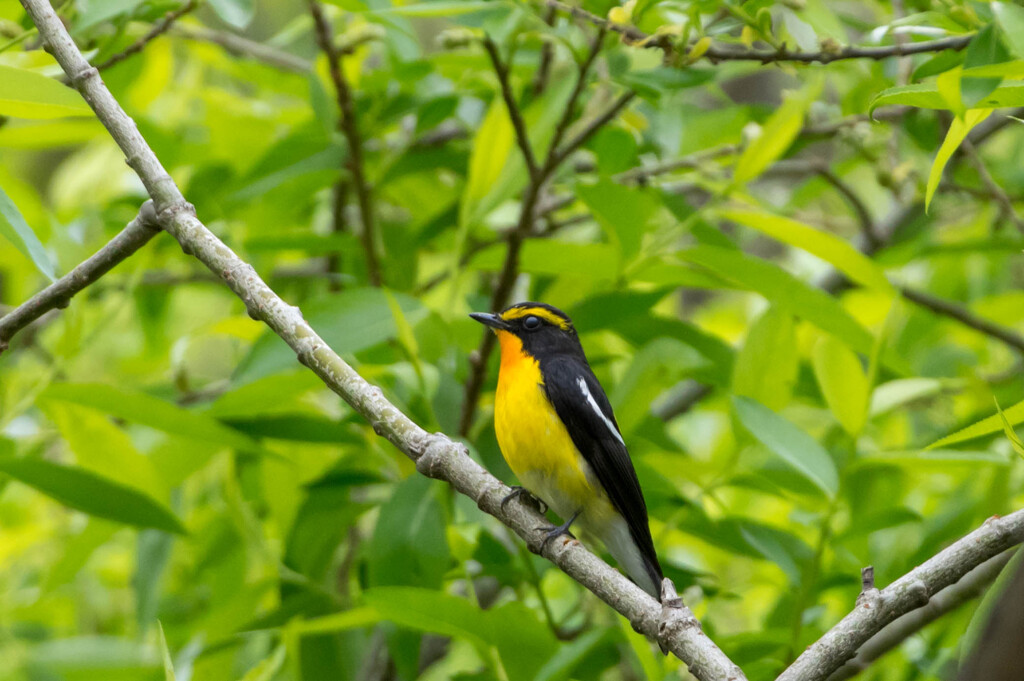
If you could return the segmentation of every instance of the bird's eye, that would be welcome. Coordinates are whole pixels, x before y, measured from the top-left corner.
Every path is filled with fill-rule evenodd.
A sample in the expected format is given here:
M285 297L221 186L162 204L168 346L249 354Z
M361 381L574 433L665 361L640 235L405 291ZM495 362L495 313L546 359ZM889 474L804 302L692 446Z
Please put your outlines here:
M528 330L536 330L541 326L541 322L540 318L531 315L526 317L523 322L524 328Z

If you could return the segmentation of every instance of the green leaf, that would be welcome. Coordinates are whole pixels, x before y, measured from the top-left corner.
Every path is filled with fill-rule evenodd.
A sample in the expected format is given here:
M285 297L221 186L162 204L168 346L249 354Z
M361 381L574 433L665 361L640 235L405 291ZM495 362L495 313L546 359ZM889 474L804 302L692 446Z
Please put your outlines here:
M853 437L858 436L865 424L868 410L870 387L867 376L857 356L847 346L831 335L823 335L815 345L812 356L814 371L820 388L830 409L844 429Z
M787 420L754 400L740 396L732 396L732 404L738 419L749 432L771 452L831 498L837 493L839 484L838 474L834 463L827 451L810 436Z
M370 545L369 560L369 583L375 586L409 585L439 588L449 565L450 553L445 530L445 513L438 497L439 488L427 477L413 475L395 487L390 500L382 506Z
M315 636L327 633L332 633L374 625L381 620L381 616L376 609L369 607L360 607L349 610L306 620L289 625L291 631L302 636Z
M255 10L253 0L209 0L209 3L217 15L226 23L236 29L243 30L251 23Z
M784 243L804 250L831 264L853 281L870 288L874 288L887 294L894 295L895 291L882 270L875 262L845 241L831 234L791 219L762 212L742 210L719 210L718 215L727 220L750 227Z
M950 110L954 108L940 92L936 83L927 83L894 87L879 93L872 101L869 108L869 113L881 106L904 105L920 108L944 110ZM1024 106L1024 83L1015 81L1002 84L976 104L976 108L994 108Z
M21 458L9 455L0 455L0 471L69 507L82 511L90 515L139 527L152 528L174 533L185 534L186 530L177 517L168 509L147 495L97 474L78 467L59 465L44 460Z
M639 252L644 232L651 230L653 221L661 206L655 197L648 191L640 187L629 187L602 177L598 182L592 185L577 185L577 195L588 207L597 221L618 246L624 261L629 261Z
M495 97L477 130L472 143L465 189L462 193L459 223L465 228L477 221L486 208L481 205L497 182L506 164L515 145L514 129L503 101L501 97Z
M896 379L877 386L872 393L870 409L871 416L881 415L894 409L938 394L948 387L954 385L956 381L914 377L916 378Z
M974 108L984 97L988 95L1002 82L1002 76L990 77L980 77L968 75L971 68L1003 63L1009 61L1010 57L1002 43L992 23L981 29L973 38L967 48L963 65L964 69L961 75L961 89L963 105L968 109Z
M973 109L966 112L964 118L954 118L944 140L937 153L930 170L926 190L926 211L941 179L945 167L950 158L966 137L970 130L985 119L992 113L992 109Z
M559 647L556 653L549 659L545 663L536 676L534 681L564 681L570 677L575 669L602 644L610 638L610 629L599 627L585 633L573 641Z
M1024 60L1024 9L1013 2L992 2L990 6L997 24L1001 30L1006 43L1015 56Z
M1024 443L1017 434L1005 414L999 406L998 401L996 401L996 408L1003 426L1003 430L1011 444L1015 452L1024 459Z
M736 164L733 179L734 184L750 182L756 178L770 165L784 154L798 135L803 123L809 105L817 95L818 87L812 87L810 92L792 94L775 113L771 115L765 123L759 136L744 149Z
M286 658L287 648L284 644L279 644L274 650L272 654L255 665L241 678L241 681L271 681L283 666Z
M775 410L785 407L790 402L799 366L798 347L792 315L776 307L770 307L751 325L742 349L737 353L733 366L732 391L736 394L751 398Z
M40 271L51 281L55 280L53 265L39 240L11 199L0 186L0 234L9 241L23 254L33 262Z
M162 624L158 620L159 646L164 672L164 681L176 681L176 677L163 629Z
M5 65L0 65L0 116L31 119L48 119L72 116L93 116L93 111L77 91L62 84L58 81L38 73Z
M836 300L824 292L807 284L770 262L749 256L734 250L711 246L699 246L681 251L677 254L685 260L709 269L715 274L742 287L759 293L778 307L806 320L842 339L854 350L866 355L871 353L874 342L870 333L849 315Z
M242 434L201 413L188 410L144 393L102 384L88 383L56 383L49 386L40 396L44 399L59 400L92 408L125 420L143 425L181 437L209 443L214 443L253 453L265 453L258 443Z

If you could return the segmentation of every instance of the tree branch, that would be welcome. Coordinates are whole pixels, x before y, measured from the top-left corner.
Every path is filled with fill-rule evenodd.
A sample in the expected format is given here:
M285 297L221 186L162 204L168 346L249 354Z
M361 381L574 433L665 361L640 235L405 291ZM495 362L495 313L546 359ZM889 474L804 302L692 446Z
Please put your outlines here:
M869 639L858 651L856 655L828 677L826 681L844 681L867 669L874 662L930 623L955 610L965 603L982 595L987 587L999 574L1013 556L1013 551L1007 551L978 566L959 581L933 596L925 606L901 616Z
M195 0L190 0L177 10L167 12L161 20L154 24L150 31L123 50L96 66L98 70L102 71L115 65L140 52L151 41L168 31L175 22L181 17L195 9L197 5Z
M1017 212L1011 200L1004 189L996 182L988 170L971 140L966 138L962 143L964 154L969 158L976 169L983 183L999 204L1006 216L1018 231L1024 234L1024 220Z
M540 175L540 169L537 163L523 118L510 84L508 66L502 61L497 47L491 38L485 35L481 42L486 51L494 69L499 83L500 91L515 132L515 139L525 162L531 183L536 183Z
M178 24L171 28L171 34L190 40L215 44L232 54L252 59L281 70L299 73L310 73L313 69L313 65L303 58L228 32L217 31L206 28L187 26Z
M966 326L1005 343L1019 352L1024 353L1024 337L1007 328L977 316L968 310L951 302L924 292L902 285L899 289L903 297L939 315L951 318Z
M0 318L0 353L7 349L9 341L15 334L52 309L66 307L72 297L110 271L113 267L133 254L159 232L152 203L147 201L142 207L137 217L133 220L117 235L92 256L52 284L36 294L24 303Z
M379 387L371 385L325 343L304 319L299 309L284 302L252 269L202 223L128 116L113 97L94 68L89 66L47 0L20 0L53 54L126 155L152 197L158 221L182 246L222 279L243 302L252 317L262 320L295 351L299 361L316 373L327 385L373 425L375 431L416 462L417 471L429 477L444 480L516 532L534 552L541 553L631 621L634 628L658 642L686 662L691 673L703 681L743 681L743 674L703 632L691 611L671 595L674 590L666 587L666 606L661 605L617 571L574 540L548 542L535 530L545 519L529 506L517 501L501 506L510 489L469 457L466 447L440 434L427 433L388 401Z
M932 597L945 588L956 583L975 568L1024 540L1024 510L1019 510L1006 516L989 518L980 528L964 537L880 591L872 589L862 593L854 610L797 658L795 662L778 677L777 681L817 681L826 679L856 655L857 651L875 635L900 617L927 605Z
M358 205L362 229L361 238L366 261L369 282L374 286L381 286L382 282L380 267L376 251L375 222L373 207L372 192L366 177L361 136L359 130L351 88L341 67L341 55L334 44L331 27L318 0L309 0L310 12L313 18L317 42L327 58L339 108L338 130L344 135L349 147L347 163Z
M900 43L889 46L866 47L837 45L815 52L792 52L785 48L765 50L713 44L700 56L714 63L722 61L755 61L763 64L787 62L827 64L836 61L854 59L871 59L875 60L948 50L963 50L973 38L974 33L918 43ZM572 6L558 0L545 0L545 5L566 13L575 18L622 35L626 42L642 47L661 50L670 55L688 53L692 46L676 47L670 37L648 34L633 26L611 22L580 7Z

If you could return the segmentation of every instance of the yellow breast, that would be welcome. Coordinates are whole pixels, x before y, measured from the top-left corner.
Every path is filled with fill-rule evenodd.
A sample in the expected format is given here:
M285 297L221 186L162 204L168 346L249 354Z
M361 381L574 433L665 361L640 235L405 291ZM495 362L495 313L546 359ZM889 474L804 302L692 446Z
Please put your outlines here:
M521 342L512 333L498 332L501 349L501 365L496 395L495 416L496 437L505 460L524 486L550 505L560 517L567 518L581 509L585 511L583 519L585 524L600 520L612 510L602 490L588 479L587 466L542 388L543 379L537 360L523 352Z

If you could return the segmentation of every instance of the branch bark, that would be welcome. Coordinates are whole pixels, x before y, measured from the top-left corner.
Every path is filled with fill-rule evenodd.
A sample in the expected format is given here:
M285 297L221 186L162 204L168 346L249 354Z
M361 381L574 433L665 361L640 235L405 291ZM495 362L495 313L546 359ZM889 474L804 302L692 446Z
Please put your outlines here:
M900 43L889 46L865 47L836 45L830 48L814 52L791 52L783 47L769 50L735 47L713 44L700 56L714 63L722 61L755 61L763 64L788 62L795 63L816 63L827 64L835 61L855 59L869 59L876 60L949 50L963 50L975 35L969 34L916 43ZM545 4L578 19L607 30L618 33L629 43L642 47L662 50L668 55L685 55L693 46L676 46L669 37L648 34L633 26L611 22L580 7L572 6L558 0L545 0Z
M152 239L159 231L152 203L147 201L142 207L138 215L116 236L93 255L62 277L7 314L0 318L0 353L7 349L9 341L15 334L52 309L67 307L72 297L110 271L113 267L133 254Z
M414 461L420 474L445 481L516 532L534 552L539 552L631 621L633 628L658 642L686 662L692 674L703 681L744 681L742 673L701 630L698 621L684 604L671 602L665 608L618 572L574 540L543 543L543 534L534 530L545 521L535 510L517 500L502 507L502 501L511 490L469 457L466 447L440 434L427 433L388 401L379 387L371 385L329 347L304 320L299 309L284 302L249 266L198 220L193 209L140 134L132 119L120 107L95 70L83 57L47 0L21 0L54 56L119 145L151 195L158 222L182 245L183 250L199 259L241 299L252 317L262 320L295 351L299 361L316 373L327 385L373 425L374 430Z
M1006 516L989 518L981 527L953 544L882 590L872 589L863 592L854 610L797 658L795 662L778 677L777 681L817 681L826 679L856 655L858 650L874 636L900 617L927 605L932 597L960 580L975 568L1024 540L1024 510L1019 510Z
M932 622L955 610L965 603L982 595L987 587L999 574L1013 556L1013 551L1007 551L980 565L955 584L948 587L931 598L926 606L910 612L900 617L873 636L858 650L856 655L828 677L826 681L845 681L865 670L878 659Z
M375 219L371 187L366 177L362 141L356 116L352 91L341 65L341 55L333 41L331 26L318 0L309 0L310 12L313 18L317 42L327 58L339 108L338 130L344 135L348 145L348 157L347 164L358 206L362 230L361 237L366 263L369 282L374 286L382 286L382 280L379 262L376 250Z
M225 31L217 31L206 28L177 24L171 27L171 34L189 40L212 43L218 45L231 54L255 60L277 69L298 73L310 73L313 69L313 65L303 58Z

